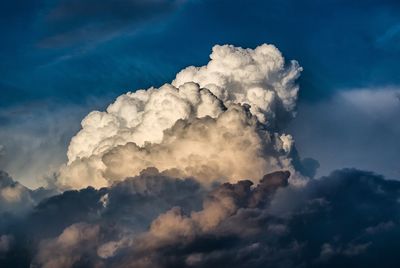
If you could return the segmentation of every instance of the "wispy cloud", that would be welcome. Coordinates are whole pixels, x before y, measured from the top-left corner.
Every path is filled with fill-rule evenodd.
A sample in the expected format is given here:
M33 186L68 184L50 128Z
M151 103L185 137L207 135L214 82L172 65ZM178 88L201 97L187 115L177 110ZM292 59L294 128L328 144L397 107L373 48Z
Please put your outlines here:
M42 47L54 48L81 44L96 43L111 39L125 32L130 32L135 30L147 21L158 18L175 10L184 2L173 0L148 0L150 1L134 0L126 1L122 0L112 1L108 0L104 1L85 0L81 1L76 0L68 1L61 0L53 4L51 4L46 15L42 19L43 33L38 45Z

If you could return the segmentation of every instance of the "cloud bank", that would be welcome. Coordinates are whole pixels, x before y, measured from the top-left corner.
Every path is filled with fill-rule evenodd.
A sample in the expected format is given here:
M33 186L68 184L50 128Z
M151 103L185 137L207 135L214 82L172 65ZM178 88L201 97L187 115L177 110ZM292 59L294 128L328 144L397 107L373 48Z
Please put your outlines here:
M200 67L189 67L179 72L172 82L161 87L127 93L119 97L104 112L93 111L82 120L82 128L71 140L67 154L68 161L54 178L54 189L31 190L15 181L4 172L0 172L0 267L32 267L33 268L108 267L168 268L191 267L378 267L397 267L400 260L396 250L400 236L400 183L370 172L351 169L338 170L318 179L313 179L318 163L315 159L300 159L292 137L282 129L294 117L298 90L296 80L302 70L296 61L286 62L277 48L271 45L262 45L254 49L244 49L226 45L214 47L208 65Z
M119 267L334 267L342 266L365 267L396 267L399 257L395 250L400 234L399 223L400 207L398 203L400 184L396 181L389 181L373 173L349 169L337 171L326 177L311 181L301 188L288 184L289 172L280 171L265 175L262 180L255 184L248 180L231 183L227 182L209 189L190 178L176 178L165 175L154 169L148 169L140 175L98 190L91 188L69 191L45 200L21 220L8 218L0 227L1 240L0 264L6 267L17 264L22 267Z

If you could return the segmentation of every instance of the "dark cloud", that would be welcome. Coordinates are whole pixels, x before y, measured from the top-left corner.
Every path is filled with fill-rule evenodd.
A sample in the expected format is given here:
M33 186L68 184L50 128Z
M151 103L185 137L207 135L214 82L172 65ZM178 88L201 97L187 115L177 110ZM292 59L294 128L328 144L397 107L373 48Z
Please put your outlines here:
M70 225L77 222L95 222L100 221L104 223L117 224L122 227L130 228L133 230L142 231L146 229L151 221L161 213L169 209L173 206L180 206L189 211L199 207L201 203L202 192L200 186L192 180L189 179L185 180L173 178L160 174L157 170L153 169L143 170L140 176L129 178L109 188L104 188L97 190L91 187L84 189L64 192L45 201L37 205L29 216L30 228L31 232L44 236L54 236ZM43 222L44 218L49 220Z
M15 264L21 265L21 267L28 267L38 247L43 241L59 235L71 226L72 231L89 225L100 226L98 232L104 233L103 242L122 234L124 229L130 232L144 232L153 219L162 213L175 206L179 206L186 211L197 210L201 205L201 201L204 194L202 189L194 180L171 178L160 173L155 169L143 170L140 176L129 178L111 187L97 190L91 187L74 191L67 191L61 194L46 199L50 194L45 195L42 188L30 193L30 198L36 198L36 203L29 204L30 212L23 214L15 210L13 206L8 206L8 211L0 221L0 235L13 235L15 242L6 255L0 259L0 267ZM5 179L8 184L12 180L8 175ZM88 248L98 247L99 243L93 246ZM34 207L40 200L44 200Z
M304 188L287 185L288 172L277 172L265 176L257 186L248 181L242 181L233 184L227 183L217 186L208 193L193 180L172 178L159 173L154 169L149 169L137 177L128 179L111 187L98 190L91 188L66 192L43 201L24 220L8 218L14 223L0 229L0 246L4 249L0 259L0 265L17 264L27 268L31 262L34 267L234 267L374 267L395 267L400 260L396 251L400 234L400 206L398 202L400 195L400 182L387 180L374 173L349 169L335 171L331 175L310 181Z
M128 260L119 261L120 267L129 267L133 262L141 267L322 267L375 267L379 265L383 267L395 267L399 260L395 250L400 231L398 224L400 207L398 203L400 183L396 181L386 181L382 177L369 172L353 170L341 170L333 173L329 176L311 182L306 188L298 189L288 187L280 189L274 197L266 181L282 181L285 177L274 175L263 181L253 190L244 181L234 185L223 185L210 196L218 195L221 202L221 196L231 196L240 208L233 213L226 216L213 228L197 232L194 237L182 237L178 236L176 240L172 239L168 244L152 248L144 252L142 257L150 258L150 263L141 261L141 256L135 255L136 250L128 254ZM281 214L274 211L275 202L291 204ZM263 193L263 202L251 202L259 193ZM275 186L284 186L284 183L279 183ZM169 218L161 218L167 223ZM269 198L271 202L265 203ZM196 218L192 213L191 218Z

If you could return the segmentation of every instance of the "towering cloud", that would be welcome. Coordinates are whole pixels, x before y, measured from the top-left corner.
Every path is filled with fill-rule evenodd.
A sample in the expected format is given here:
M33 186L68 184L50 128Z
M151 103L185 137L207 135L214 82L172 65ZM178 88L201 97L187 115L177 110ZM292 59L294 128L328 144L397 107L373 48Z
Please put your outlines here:
M77 267L155 268L204 267L375 267L380 266L397 267L400 260L396 251L400 235L400 182L386 180L374 173L348 169L337 171L328 176L316 180L312 178L318 165L317 161L310 159L300 161L291 136L284 133L281 128L294 114L298 88L295 83L301 69L296 62L286 63L277 49L270 45L263 45L253 50L224 46L214 47L210 62L204 67L189 67L180 72L171 84L166 84L158 89L152 88L122 95L103 112L93 111L82 122L82 128L70 143L67 162L56 177L56 185L60 188L71 188L59 194L43 189L33 191L12 180L6 173L0 171L0 267L64 268ZM303 175L311 177L305 181Z
M128 93L121 96L103 112L93 111L82 122L82 129L71 141L68 151L68 164L61 169L59 182L63 187L76 188L87 186L102 187L130 176L138 175L140 171L148 167L155 167L162 171L169 170L173 175L192 176L206 184L219 181L246 179L259 180L265 173L284 168L294 171L291 157L293 142L292 136L280 133L279 127L289 118L293 116L299 87L294 83L302 70L295 60L287 64L278 49L271 45L263 45L254 49L244 49L226 45L214 47L208 65L201 67L189 67L180 72L171 84L166 84L158 89L152 88Z

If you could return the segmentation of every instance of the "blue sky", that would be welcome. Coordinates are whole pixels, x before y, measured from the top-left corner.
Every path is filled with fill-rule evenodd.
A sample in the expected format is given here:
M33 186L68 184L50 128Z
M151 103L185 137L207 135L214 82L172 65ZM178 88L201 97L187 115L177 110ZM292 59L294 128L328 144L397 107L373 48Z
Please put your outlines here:
M300 80L299 115L288 128L288 132L293 133L302 156L319 160L321 174L346 166L373 170L392 178L400 174L396 161L400 151L398 115L400 111L397 95L400 82L398 63L400 59L400 3L396 1L342 1L338 0L314 1L277 0L269 1L183 0L119 1L81 1L75 0L23 1L1 1L0 6L0 26L3 37L0 46L0 168L8 171L16 178L30 185L47 170L63 162L69 140L79 128L80 119L92 109L102 109L117 96L129 90L159 85L172 80L177 71L188 65L201 65L207 62L211 47L216 44L232 44L245 47L254 47L262 43L272 43L280 49L287 59L296 59L305 68Z

